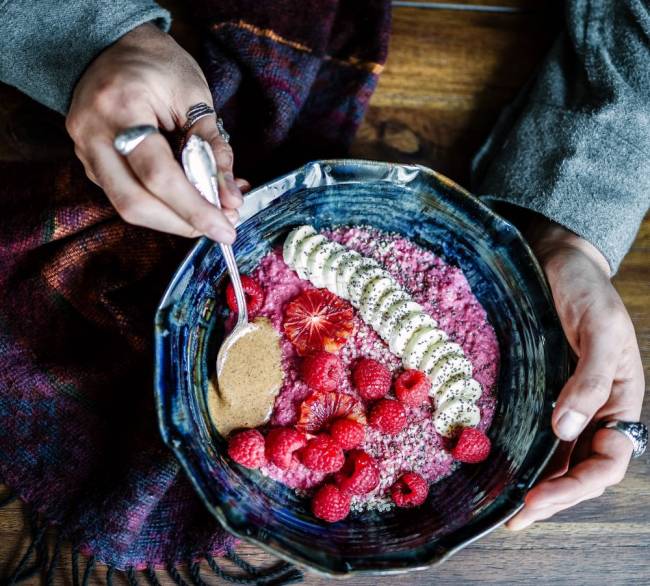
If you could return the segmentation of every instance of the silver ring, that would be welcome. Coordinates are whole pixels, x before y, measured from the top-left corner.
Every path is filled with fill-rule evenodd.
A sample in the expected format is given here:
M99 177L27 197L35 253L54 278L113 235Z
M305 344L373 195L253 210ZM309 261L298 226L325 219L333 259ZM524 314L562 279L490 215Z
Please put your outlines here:
M215 110L204 102L196 104L189 108L186 114L187 121L183 127L184 132L186 132L200 120L205 117L215 115ZM223 125L223 121L220 117L216 117L216 121L217 129L221 138L228 143L230 139L230 137Z
M146 137L159 132L158 128L152 125L138 125L126 129L118 133L114 140L114 147L122 156L128 156Z
M194 105L189 108L186 113L186 122L183 127L183 130L186 132L199 120L207 116L215 115L215 110L207 104L203 102Z
M224 141L224 142L229 143L230 139L230 135L229 134L225 129L223 125L223 120L219 117L216 118L216 123L218 131L220 136Z
M642 455L646 450L648 442L648 429L646 425L640 422L630 422L613 420L611 421L603 422L600 426L605 428L614 429L624 434L633 443L633 452L632 456L636 458Z

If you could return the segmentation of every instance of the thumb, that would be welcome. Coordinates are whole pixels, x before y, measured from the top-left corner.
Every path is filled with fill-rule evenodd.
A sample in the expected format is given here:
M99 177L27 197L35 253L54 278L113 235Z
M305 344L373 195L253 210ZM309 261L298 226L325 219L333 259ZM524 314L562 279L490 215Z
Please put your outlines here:
M616 371L621 346L603 332L599 333L586 333L581 341L581 353L576 370L564 387L559 396L552 418L553 429L558 438L564 441L571 441L577 438L596 413L608 401Z

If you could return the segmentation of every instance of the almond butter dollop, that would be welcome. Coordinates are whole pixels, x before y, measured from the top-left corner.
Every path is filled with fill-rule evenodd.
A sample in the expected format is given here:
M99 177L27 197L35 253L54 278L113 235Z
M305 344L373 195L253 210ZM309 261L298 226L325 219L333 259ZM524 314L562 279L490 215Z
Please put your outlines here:
M241 428L254 428L267 422L271 415L275 399L283 383L283 372L281 361L280 336L267 318L257 318L251 322L250 328L237 338L227 351L220 370L209 383L208 400L209 413L219 433L225 437L233 430Z

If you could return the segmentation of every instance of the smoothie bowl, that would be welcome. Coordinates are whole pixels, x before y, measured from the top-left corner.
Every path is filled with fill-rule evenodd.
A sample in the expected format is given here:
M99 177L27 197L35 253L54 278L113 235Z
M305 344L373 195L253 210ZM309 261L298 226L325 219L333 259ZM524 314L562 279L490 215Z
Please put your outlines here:
M330 575L403 571L431 566L503 523L521 507L524 497L557 446L550 425L551 405L569 374L568 349L540 269L517 230L449 180L422 167L355 161L331 161L311 164L254 191L247 198L234 250L242 272L249 276L249 306L267 333L273 351L256 363L272 383L264 400L257 392L240 399L215 386L215 362L220 343L235 321L228 304L226 267L216 244L202 239L181 266L160 305L156 320L156 392L162 437L175 452L207 507L230 532L252 541L285 559Z

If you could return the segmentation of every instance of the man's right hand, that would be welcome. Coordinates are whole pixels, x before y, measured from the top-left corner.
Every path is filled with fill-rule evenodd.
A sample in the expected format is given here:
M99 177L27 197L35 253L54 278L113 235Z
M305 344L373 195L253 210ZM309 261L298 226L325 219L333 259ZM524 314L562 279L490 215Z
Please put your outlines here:
M245 181L233 178L233 154L231 148L220 136L213 116L202 118L190 129L189 134L197 134L209 141L213 148L219 171L219 185L222 210L207 202L187 180L167 141L161 134L150 135L125 158L114 149L113 142L119 132L129 127L148 124L171 131L185 125L187 109L201 101L212 106L212 97L204 76L196 61L169 36L151 24L144 24L128 33L104 51L93 61L77 84L66 123L67 129L75 144L75 152L83 164L89 178L102 188L122 218L127 222L186 237L207 236L215 241L231 243L236 239L234 225L238 218L237 210L243 202L241 188L247 185Z

